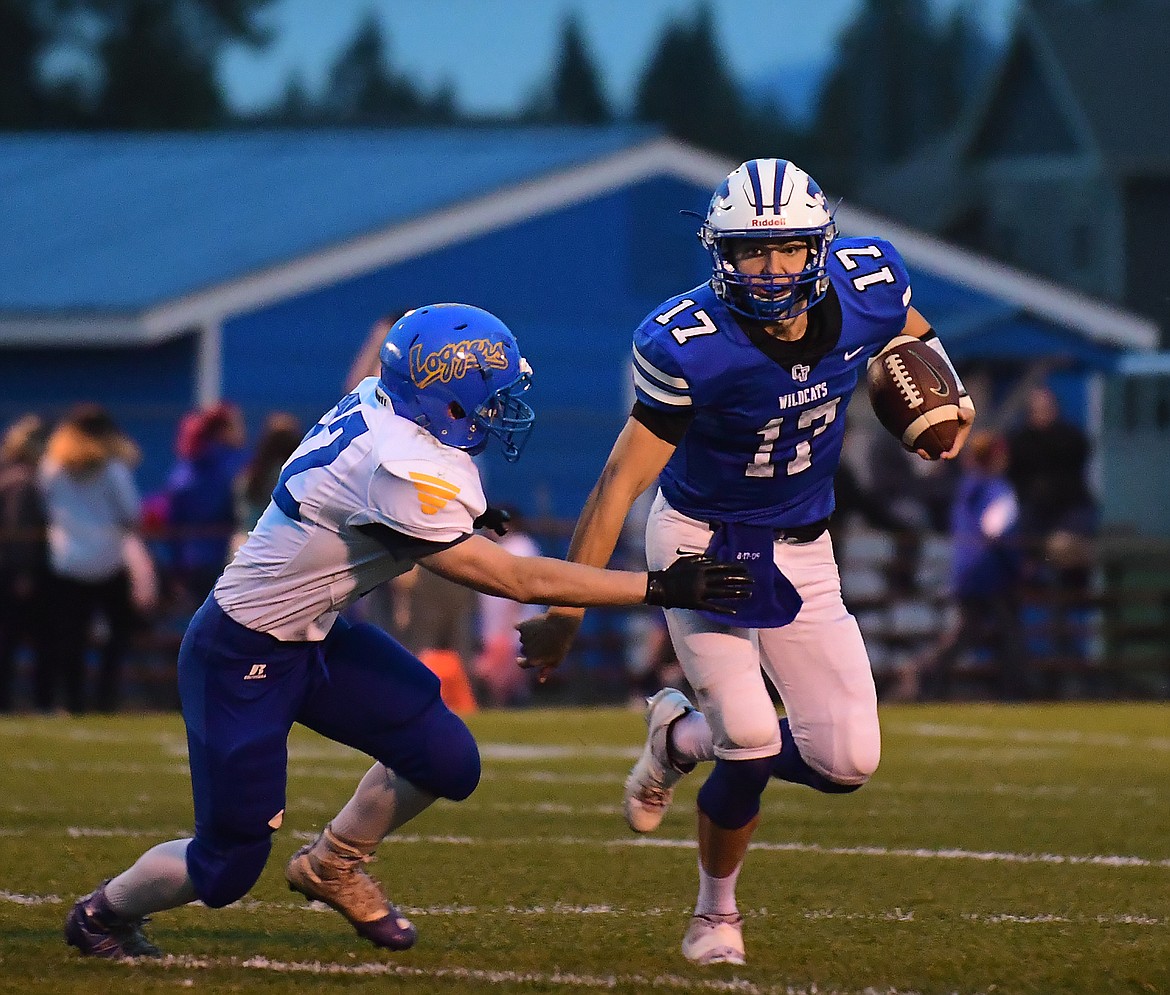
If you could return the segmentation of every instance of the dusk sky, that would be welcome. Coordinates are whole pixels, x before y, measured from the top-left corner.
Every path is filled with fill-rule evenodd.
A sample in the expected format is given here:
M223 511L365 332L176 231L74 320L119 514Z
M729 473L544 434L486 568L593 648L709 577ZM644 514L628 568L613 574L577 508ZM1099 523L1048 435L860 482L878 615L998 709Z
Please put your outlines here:
M233 106L244 111L264 107L278 98L290 73L296 69L312 92L319 86L329 65L368 11L376 11L389 39L391 62L430 90L446 79L454 83L460 107L472 113L513 112L547 77L565 15L576 10L612 102L620 112L629 108L636 80L668 19L692 16L698 0L329 0L276 0L262 19L275 34L271 45L259 52L233 47L222 66L223 77ZM733 74L743 83L787 66L799 71L825 62L839 34L859 5L859 0L710 0L720 42ZM975 0L973 6L992 37L1001 36L1010 20L1015 0ZM960 0L932 0L932 7L942 15L953 9Z

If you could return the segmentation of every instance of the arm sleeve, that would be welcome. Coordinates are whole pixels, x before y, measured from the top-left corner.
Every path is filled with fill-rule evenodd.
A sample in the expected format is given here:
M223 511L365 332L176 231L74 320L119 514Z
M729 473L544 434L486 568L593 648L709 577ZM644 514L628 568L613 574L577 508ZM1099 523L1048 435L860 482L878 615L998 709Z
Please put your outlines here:
M411 559L416 560L421 557L432 554L457 545L470 537L472 533L466 533L453 540L447 541L433 541L419 538L396 530L382 523L375 522L356 526L357 530L376 540L393 554L399 560Z
M652 407L640 400L635 401L630 415L658 438L676 447L680 444L694 416L692 409L673 411Z
M960 405L969 395L955 367L933 327L930 327L920 340L926 345L943 361L954 378L959 390Z

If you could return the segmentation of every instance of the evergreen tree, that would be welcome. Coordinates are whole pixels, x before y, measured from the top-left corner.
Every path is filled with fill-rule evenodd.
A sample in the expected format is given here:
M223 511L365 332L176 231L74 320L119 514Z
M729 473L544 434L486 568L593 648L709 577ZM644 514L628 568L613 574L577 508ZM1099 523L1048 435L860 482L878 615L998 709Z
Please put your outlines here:
M334 121L353 124L397 124L418 119L424 103L412 84L391 71L387 43L377 16L370 12L360 25L352 40L342 51L331 69L323 103L324 114Z
M272 0L58 0L61 34L76 39L94 39L92 49L101 73L97 89L84 100L91 123L99 127L130 128L197 128L219 124L229 116L215 72L217 57L229 41L261 46L267 40L257 21L259 13ZM84 81L67 81L65 91L81 94L88 87Z
M745 101L727 67L715 40L713 21L709 7L700 7L691 24L671 20L664 31L637 86L635 116L640 120L660 122L671 135L686 141L737 156L752 155L753 130Z
M282 124L294 125L311 123L317 118L317 111L300 72L294 71L286 80L281 96L273 107L261 116Z
M446 80L432 96L425 95L406 75L394 71L390 63L388 43L377 17L370 13L362 23L350 43L340 53L329 74L321 110L327 120L344 123L392 125L446 123L459 119L454 87Z
M38 73L38 63L49 39L47 4L28 0L0 0L0 129L25 129L43 126L46 101L43 86Z
M954 10L939 32L932 55L932 75L936 81L934 92L935 99L927 125L927 134L939 134L947 132L956 124L982 79L996 60L994 52L976 22L970 5L961 5Z
M599 76L586 45L577 18L571 14L562 26L560 51L553 77L551 117L558 121L583 124L600 124L611 120L611 114L600 85Z
M444 79L428 101L428 119L432 122L438 124L450 124L458 122L461 118L461 114L458 104L456 88L450 79Z
M213 52L194 45L168 5L154 0L136 0L123 6L123 15L100 47L106 75L97 112L98 122L103 126L122 129L183 128L212 127L227 118L225 104L214 74Z
M852 194L865 177L913 154L925 141L954 126L969 91L976 34L962 10L941 30L931 22L927 0L867 0L839 43L837 63L821 93L813 134L813 164L822 172L824 184Z

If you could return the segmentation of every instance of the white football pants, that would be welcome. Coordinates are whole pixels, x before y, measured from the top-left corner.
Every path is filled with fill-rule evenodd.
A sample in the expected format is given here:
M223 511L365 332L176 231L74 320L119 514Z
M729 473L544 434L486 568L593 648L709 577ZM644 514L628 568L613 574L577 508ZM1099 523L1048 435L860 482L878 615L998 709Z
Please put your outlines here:
M716 757L741 760L772 756L780 752L781 740L777 714L764 679L765 672L780 695L796 743L808 766L839 784L863 784L876 769L881 751L875 686L867 653L856 621L843 604L831 540L827 532L809 544L774 543L775 564L799 591L804 603L795 620L785 627L757 629L714 623L693 610L671 609L665 613L675 651L711 728ZM653 570L666 568L682 552L704 552L713 535L708 526L674 510L658 492L648 519L646 538L647 565Z

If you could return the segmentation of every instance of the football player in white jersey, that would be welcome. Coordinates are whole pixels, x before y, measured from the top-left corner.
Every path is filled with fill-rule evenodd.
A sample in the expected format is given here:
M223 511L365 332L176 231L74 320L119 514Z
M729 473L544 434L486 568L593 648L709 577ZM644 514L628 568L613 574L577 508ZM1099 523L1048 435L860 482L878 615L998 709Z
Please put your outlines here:
M837 794L858 789L877 768L880 747L875 688L860 631L843 604L827 523L834 506L833 478L840 459L846 406L868 359L899 334L918 336L949 364L938 338L912 306L907 270L895 248L880 238L838 238L823 192L806 173L786 160L758 159L742 163L715 192L698 235L713 259L710 281L665 302L645 319L634 336L633 365L636 403L579 518L568 558L600 567L608 562L632 502L657 479L659 487L645 534L648 564L659 567L681 549L751 566L757 579L752 594L733 619L681 608L665 612L674 647L700 706L697 711L679 691L666 687L647 702L648 740L625 785L625 816L633 831L651 832L663 819L676 781L700 761L717 761L698 798L699 892L682 951L695 964L744 963L745 953L734 887L759 814L761 793L773 777ZM555 609L520 626L525 665L547 669L561 660L580 625L581 610ZM963 427L947 458L956 456L970 429L974 406L963 396ZM787 716L778 722L766 679L779 691Z
M486 311L463 304L438 304L411 311L392 326L381 350L381 375L364 380L319 421L284 465L272 501L188 627L178 656L179 687L187 732L195 814L195 838L160 843L72 907L65 924L65 939L87 956L158 956L141 928L145 915L200 899L209 907L222 907L244 896L259 877L284 816L288 734L295 721L375 759L353 796L313 843L296 852L285 869L290 888L338 909L362 937L383 948L403 950L415 943L416 929L389 901L363 867L383 838L442 797L461 801L475 789L480 775L479 753L468 729L441 701L437 676L374 625L351 624L338 614L367 591L416 564L485 593L534 604L713 606L746 596L752 582L744 571L701 557L679 557L668 569L647 573L608 571L543 557L519 558L473 530L484 524L503 527L488 507L472 457L495 438L510 461L518 457L535 415L522 398L532 374L507 326Z

